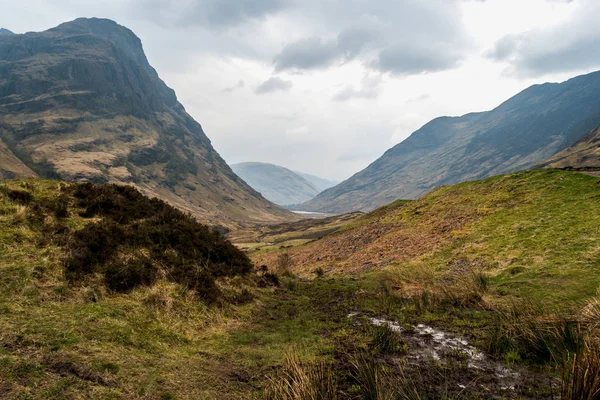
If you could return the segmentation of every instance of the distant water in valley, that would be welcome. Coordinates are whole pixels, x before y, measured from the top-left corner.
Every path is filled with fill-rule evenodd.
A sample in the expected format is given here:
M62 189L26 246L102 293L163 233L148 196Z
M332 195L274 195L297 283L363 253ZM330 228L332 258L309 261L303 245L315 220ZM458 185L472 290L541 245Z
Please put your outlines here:
M329 214L325 213L313 212L301 211L289 210L291 211L296 214L297 214L308 217L309 218L323 218L335 215L333 214Z

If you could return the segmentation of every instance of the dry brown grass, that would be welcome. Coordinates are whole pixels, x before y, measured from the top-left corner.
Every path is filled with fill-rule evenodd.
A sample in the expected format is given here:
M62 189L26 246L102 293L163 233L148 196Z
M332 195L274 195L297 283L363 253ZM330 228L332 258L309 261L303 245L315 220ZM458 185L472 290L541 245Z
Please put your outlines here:
M335 400L339 399L334 380L334 373L330 364L319 362L311 364L301 362L296 352L292 351L287 354L285 364L275 377L269 378L269 382L265 397L270 400Z
M596 400L600 398L600 346L597 338L586 337L583 348L580 352L566 355L562 372L561 399L566 400Z
M28 214L28 206L18 205L17 204L15 212L12 215L12 224L14 225L18 225L23 223L26 222Z

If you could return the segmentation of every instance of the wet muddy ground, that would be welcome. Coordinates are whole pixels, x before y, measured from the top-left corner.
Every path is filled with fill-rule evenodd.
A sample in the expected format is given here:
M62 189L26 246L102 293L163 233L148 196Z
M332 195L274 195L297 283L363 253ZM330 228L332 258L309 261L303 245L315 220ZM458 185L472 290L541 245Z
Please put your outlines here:
M402 326L397 322L384 319L367 317L368 322L375 326L386 326L398 333L407 346L407 353L399 356L382 356L378 361L396 368L406 381L420 388L434 398L447 395L452 398L525 399L549 399L558 398L560 390L557 380L542 371L537 371L532 368L509 366L493 358L471 344L467 339L424 324L419 324L408 327ZM363 316L359 313L352 313L347 316L358 321Z

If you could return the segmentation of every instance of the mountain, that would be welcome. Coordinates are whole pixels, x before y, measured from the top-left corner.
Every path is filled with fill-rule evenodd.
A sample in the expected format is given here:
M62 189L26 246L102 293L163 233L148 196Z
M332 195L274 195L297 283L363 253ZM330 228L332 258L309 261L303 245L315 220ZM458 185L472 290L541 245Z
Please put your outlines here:
M584 172L596 175L600 175L600 127L592 131L589 135L582 139L572 146L558 153L545 162L541 164L542 167L549 168L571 170Z
M14 33L6 29L2 28L0 28L0 35L13 35Z
M255 162L238 163L231 166L234 172L243 179L253 188L259 192L267 199L275 203L283 206L299 204L311 199L315 197L321 190L312 183L297 173L286 168L272 164Z
M311 183L321 191L328 189L340 183L339 181L333 181L309 174L304 173L296 171L293 171Z
M436 187L530 168L577 142L592 129L600 125L600 71L577 77L562 83L549 83L531 86L491 111L469 114L459 117L443 117L432 120L405 140L389 150L381 157L366 168L340 184L323 192L313 199L300 206L298 210L332 213L342 213L357 210L368 211L399 198L414 199Z
M34 175L71 181L112 182L133 185L147 195L158 197L194 215L204 222L229 226L259 222L277 222L294 218L291 213L269 202L237 176L214 149L201 127L185 110L172 90L159 77L146 58L140 39L130 30L110 20L81 18L40 33L0 36L0 175L4 177L25 177Z

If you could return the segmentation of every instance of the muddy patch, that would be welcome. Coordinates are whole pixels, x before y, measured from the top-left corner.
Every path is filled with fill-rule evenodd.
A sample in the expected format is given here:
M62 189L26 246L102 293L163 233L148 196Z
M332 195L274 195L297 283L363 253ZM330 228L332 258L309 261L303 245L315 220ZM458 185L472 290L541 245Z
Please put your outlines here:
M558 398L559 387L556 381L540 371L535 371L522 367L508 366L496 360L471 344L466 338L446 332L428 325L422 324L403 326L396 321L367 317L368 322L374 326L386 326L399 334L408 347L407 354L400 356L385 356L379 361L397 366L411 381L436 382L445 385L448 393L458 393L467 398L479 398L502 399L506 398L541 399ZM347 318L363 317L360 313L350 313Z

